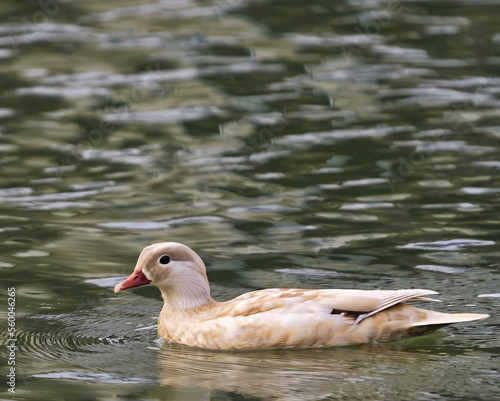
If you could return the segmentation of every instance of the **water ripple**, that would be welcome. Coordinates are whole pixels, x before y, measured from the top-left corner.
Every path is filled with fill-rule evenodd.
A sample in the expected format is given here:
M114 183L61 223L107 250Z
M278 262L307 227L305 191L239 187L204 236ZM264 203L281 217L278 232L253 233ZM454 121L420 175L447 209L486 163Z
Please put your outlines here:
M396 206L392 203L384 202L375 202L373 203L346 203L341 205L339 209L342 210L359 210L389 208L393 208Z
M399 133L410 132L414 131L414 126L393 126L391 127L364 129L337 130L325 132L313 132L302 134L289 135L278 139L276 143L293 144L305 144L309 143L316 144L321 144L327 142L327 141L344 140L369 137L381 137L392 134Z
M359 45L359 43L370 44L375 43L379 43L383 41L383 37L376 35L338 35L330 37L323 37L300 34L286 34L286 39L294 43L304 46L333 46L338 47Z
M35 96L54 97L61 97L70 99L74 98L91 97L106 97L110 95L106 89L77 87L76 88L68 87L61 87L39 86L28 88L20 88L16 90L16 94L20 96L30 96L37 95Z
M46 205L50 209L48 202L56 202L51 205L53 206L57 203L62 206L66 205L70 205L72 204L65 201L95 196L101 194L119 192L128 191L130 187L118 186L111 186L98 189L72 192L64 192L47 194L20 196L0 196L0 203L16 203L26 207L35 206L33 207Z
M13 116L15 113L16 112L12 109L8 108L2 108L4 107L0 108L0 118L5 118Z
M65 317L62 315L51 316L47 318L41 315L30 319L29 326L20 324L16 333L17 337L18 345L24 352L34 352L45 359L55 359L63 357L66 353L83 351L90 352L94 351L99 352L95 346L100 345L117 345L124 342L124 338L114 337L115 336L104 337L84 334L80 334L69 329L61 328L61 320Z
M480 153L491 152L496 151L496 148L491 146L484 146L470 145L463 141L432 141L410 140L405 141L395 141L394 144L395 146L404 147L409 146L417 148L422 151L455 151L476 153Z
M478 240L466 239L452 239L452 240L429 242L425 242L411 243L403 246L399 246L396 248L403 249L414 249L431 250L454 251L458 251L463 250L468 247L483 246L488 246L495 245L495 242L491 241Z
M50 373L40 374L36 374L32 375L32 377L48 379L61 379L65 380L88 381L110 384L129 384L146 383L152 381L147 379L131 377L123 378L116 375L107 374L103 373L97 373L78 371L80 372L70 371L65 372Z
M80 73L55 75L47 77L43 77L41 81L45 86L64 85L73 88L96 88L100 89L117 86L141 86L147 88L154 84L191 80L198 77L208 77L221 74L244 74L262 72L276 73L283 70L282 64L263 64L251 60L249 61L227 65L212 66L201 68L190 68L171 70L156 70L132 74L118 74L105 71L91 71ZM59 90L57 87L53 90Z
M390 64L374 64L376 65L362 66L356 66L351 69L320 72L315 73L314 76L315 80L320 81L347 81L345 80L357 82L362 81L371 82L374 80L398 80L407 77L423 77L437 75L434 70L427 68L409 68L398 65Z
M289 207L281 205L258 205L254 206L239 206L228 209L228 213L233 213L256 212L265 212L282 213L286 213L297 212L301 210L299 208Z
M475 164L473 165L488 167L494 167L498 169L500 169L500 161L478 161L473 163Z
M364 178L366 179L350 180L346 181L341 185L344 187L365 186L375 185L386 184L388 183L388 180L384 178Z
M482 210L482 209L479 205L471 203L464 202L462 203L452 203L430 204L426 204L421 206L422 209L447 209L468 210Z
M467 272L467 269L459 267L440 266L438 265L418 265L414 268L421 270L434 271L449 274L456 274L463 273Z
M176 109L152 111L132 112L109 114L104 115L104 118L108 121L113 122L126 123L153 124L174 122L179 123L183 122L200 120L209 117L222 115L222 110L214 106L208 106L204 107L197 107Z
M484 195L500 193L500 188L491 188L471 187L462 187L460 191L466 194L473 195Z
M346 273L339 273L334 271L328 270L324 270L308 268L301 268L291 269L286 268L282 269L276 269L275 271L279 273L298 275L311 276L327 277L346 276Z
M225 219L220 217L214 216L194 216L190 217L158 222L148 222L144 221L134 222L116 222L98 223L99 226L111 228L123 228L131 230L156 230L161 229L168 228L172 226L176 226L194 224L216 222L222 222L226 221Z
M133 165L141 165L149 163L152 159L151 156L142 154L141 150L134 148L128 149L106 150L89 149L84 149L81 153L82 158L86 160L97 160L101 159L108 160L113 162L126 164Z

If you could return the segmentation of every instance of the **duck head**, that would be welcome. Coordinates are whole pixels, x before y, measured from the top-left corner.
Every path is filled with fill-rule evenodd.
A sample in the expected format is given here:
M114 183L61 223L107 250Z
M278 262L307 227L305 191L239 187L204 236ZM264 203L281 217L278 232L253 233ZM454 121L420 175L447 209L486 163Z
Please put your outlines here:
M167 305L173 308L183 310L195 308L211 301L209 284L207 279L205 266L201 258L190 248L183 244L171 242L153 244L143 249L139 257L133 272L126 280L116 285L114 289L116 293L123 290L150 284L158 286Z

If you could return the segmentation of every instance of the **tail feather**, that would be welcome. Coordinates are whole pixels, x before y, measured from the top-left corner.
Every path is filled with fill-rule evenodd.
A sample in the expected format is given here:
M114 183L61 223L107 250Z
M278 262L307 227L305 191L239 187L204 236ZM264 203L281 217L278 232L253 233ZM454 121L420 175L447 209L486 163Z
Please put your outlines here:
M451 324L465 322L482 320L487 318L490 316L487 314L461 313L457 313L451 314L443 313L432 311L426 311L430 312L425 319L416 322L412 324L412 327L425 326L432 326L437 325L441 326Z

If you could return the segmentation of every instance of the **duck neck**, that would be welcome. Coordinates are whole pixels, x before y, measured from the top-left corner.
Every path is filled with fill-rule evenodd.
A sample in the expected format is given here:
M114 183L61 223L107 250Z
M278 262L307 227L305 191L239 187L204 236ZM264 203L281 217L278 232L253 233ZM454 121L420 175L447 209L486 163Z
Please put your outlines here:
M172 310L182 311L186 311L198 308L204 305L214 302L210 294L210 288L206 277L200 277L198 278L191 277L189 282L181 282L171 285L167 288L160 288L166 307Z

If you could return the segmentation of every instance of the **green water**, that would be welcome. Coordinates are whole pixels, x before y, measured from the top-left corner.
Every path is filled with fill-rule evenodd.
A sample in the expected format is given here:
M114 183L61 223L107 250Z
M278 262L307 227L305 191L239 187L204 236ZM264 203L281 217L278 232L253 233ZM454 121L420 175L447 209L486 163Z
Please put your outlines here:
M2 400L492 400L500 398L499 244L500 94L500 2L496 1L222 1L17 1L4 0L0 12L0 288ZM187 243L205 259L214 297L222 301L250 290L271 287L387 289L425 288L439 291L443 303L427 306L441 311L491 313L486 321L453 326L432 335L382 347L353 347L322 350L214 352L158 342L155 323L162 304L159 291L151 286L114 295L112 287L131 272L142 247L161 240ZM15 288L15 395L7 391L9 323L9 288Z

